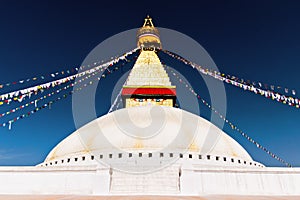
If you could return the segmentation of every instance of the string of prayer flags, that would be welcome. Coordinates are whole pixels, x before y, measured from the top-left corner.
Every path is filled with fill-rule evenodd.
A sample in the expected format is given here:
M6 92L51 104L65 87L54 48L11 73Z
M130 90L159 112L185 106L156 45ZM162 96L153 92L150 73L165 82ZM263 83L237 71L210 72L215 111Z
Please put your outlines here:
M194 94L200 101L201 102L220 118L234 130L236 131L250 142L252 143L258 148L262 150L273 158L282 163L288 167L292 167L292 165L286 161L270 151L266 148L257 142L240 129L233 123L220 113L212 106L206 101L197 93L192 89L192 87L182 79L179 74L178 74L171 68L167 66L166 67L166 68L174 77L178 79L179 82L185 86L188 86L188 90Z
M70 69L61 71L59 71L47 74L47 75L36 76L31 78L23 79L16 81L5 83L0 83L0 89L14 85L19 84L23 84L32 81L43 80L47 77L53 78L57 77L61 75L70 74L77 72L80 70L86 69L97 66L99 64L104 62L104 60L100 61L92 63L94 64L89 65L85 65L78 67L74 67ZM111 57L111 60L124 59L125 59L124 57L129 55L135 52L138 48L128 52L121 56L115 56L115 58Z
M285 95L278 92L272 91L276 88L272 84L271 90L265 89L263 88L263 84L260 82L258 82L258 87L256 87L256 84L251 84L251 81L244 81L243 79L239 79L234 76L232 76L205 68L199 65L185 59L180 56L173 53L169 51L165 50L164 52L168 55L190 66L195 69L195 68L201 73L212 77L216 79L226 83L254 93L262 96L269 99L288 105L292 107L300 108L300 99L295 97ZM288 88L285 88L284 92L288 93L290 91ZM291 90L292 91L292 95L296 95L296 91L295 90ZM281 86L277 86L278 89L282 88Z
M42 84L27 88L10 92L5 94L1 94L0 97L0 105L7 104L9 104L14 101L21 102L27 98L29 98L33 95L36 95L43 91L60 85L74 80L75 78L83 76L87 74L90 74L96 71L100 70L102 71L108 67L113 65L119 62L119 60L125 60L125 58L138 50L138 48L136 48L115 59L98 66L78 73L77 74L66 77L56 80L52 81Z
M58 101L62 100L66 98L76 92L82 91L85 87L87 87L96 83L104 77L95 77L94 79L89 81L81 86L82 87L77 87L76 89L66 93L60 96L55 99L43 104L42 106L37 106L32 110L15 118L8 121L4 123L0 123L0 127L4 127L8 126L9 129L11 129L12 124L16 122L21 119L26 118L39 111L45 108L51 107L51 105ZM83 77L79 80L69 85L59 89L30 102L19 107L11 110L4 113L0 114L0 117L4 117L2 116L7 115L29 106L30 105L34 104L41 100L43 100L49 97L59 93L62 91L72 87L76 84L86 81L90 78L100 73L100 71L95 71L92 75L88 75L85 77ZM122 68L120 67L116 67L112 70L115 71ZM118 108L120 101L117 105L116 109ZM106 75L112 74L113 73L107 73ZM130 62L129 59L128 62Z

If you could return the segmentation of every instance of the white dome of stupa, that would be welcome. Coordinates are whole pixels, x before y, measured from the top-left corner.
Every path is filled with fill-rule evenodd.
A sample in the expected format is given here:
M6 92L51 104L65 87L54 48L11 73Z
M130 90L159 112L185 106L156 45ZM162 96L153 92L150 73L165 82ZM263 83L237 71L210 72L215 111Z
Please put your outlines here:
M125 154L149 154L162 153L176 157L189 158L189 157L199 158L197 162L204 163L207 165L217 165L226 166L227 164L239 166L262 166L261 164L254 162L245 149L233 139L217 127L208 121L198 116L183 110L177 108L160 106L142 106L122 109L108 114L96 119L77 130L62 141L50 152L42 165L63 165L74 164L79 165L92 164L88 160L93 160L109 158L125 157ZM122 164L126 165L126 162Z

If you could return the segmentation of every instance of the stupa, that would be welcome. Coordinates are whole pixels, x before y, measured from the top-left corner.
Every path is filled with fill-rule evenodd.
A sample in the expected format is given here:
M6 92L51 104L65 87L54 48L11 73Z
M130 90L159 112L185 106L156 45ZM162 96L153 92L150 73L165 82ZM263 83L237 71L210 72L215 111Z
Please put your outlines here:
M137 44L140 49L140 53L128 78L122 89L122 97L124 104L124 108L110 113L92 121L71 134L51 150L44 162L32 167L0 167L0 194L32 194L99 195L108 198L116 195L123 196L133 196L158 195L166 198L177 196L184 199L190 196L198 197L208 195L256 195L270 197L300 195L300 168L289 168L267 167L261 163L254 161L246 150L235 140L210 122L201 117L175 107L176 97L176 86L172 84L168 75L160 61L156 51L162 47L158 31L154 26L151 18L147 17L143 26L137 33ZM218 138L212 144L208 144L208 137Z

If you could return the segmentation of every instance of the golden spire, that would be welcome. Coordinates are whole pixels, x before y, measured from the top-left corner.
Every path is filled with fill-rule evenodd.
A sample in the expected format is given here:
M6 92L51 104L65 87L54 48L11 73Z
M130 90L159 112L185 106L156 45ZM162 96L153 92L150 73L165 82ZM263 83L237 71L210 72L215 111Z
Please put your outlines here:
M144 19L144 23L143 27L147 26L152 27L154 27L152 20L152 17L151 19L149 15L146 15L148 16Z
M175 106L176 100L176 86L172 85L169 77L156 53L156 49L161 49L161 45L158 30L153 26L152 18L148 15L145 19L142 27L138 30L137 35L137 46L141 48L141 52L134 65L122 90L122 96L123 102L125 107L143 106L152 105Z

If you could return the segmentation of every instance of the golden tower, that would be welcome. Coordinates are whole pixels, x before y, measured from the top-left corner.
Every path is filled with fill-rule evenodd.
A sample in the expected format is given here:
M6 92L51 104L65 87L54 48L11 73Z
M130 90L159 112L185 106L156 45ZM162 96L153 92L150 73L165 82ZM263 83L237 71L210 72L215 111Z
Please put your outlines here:
M141 49L140 54L130 73L126 82L123 87L122 92L122 96L123 102L125 107L141 106L150 105L156 105L169 106L174 107L176 100L176 86L171 85L170 79L166 71L160 61L156 53L156 50L161 48L160 38L159 37L158 31L153 25L152 20L148 15L144 23L143 27L138 30L137 35L137 44Z

